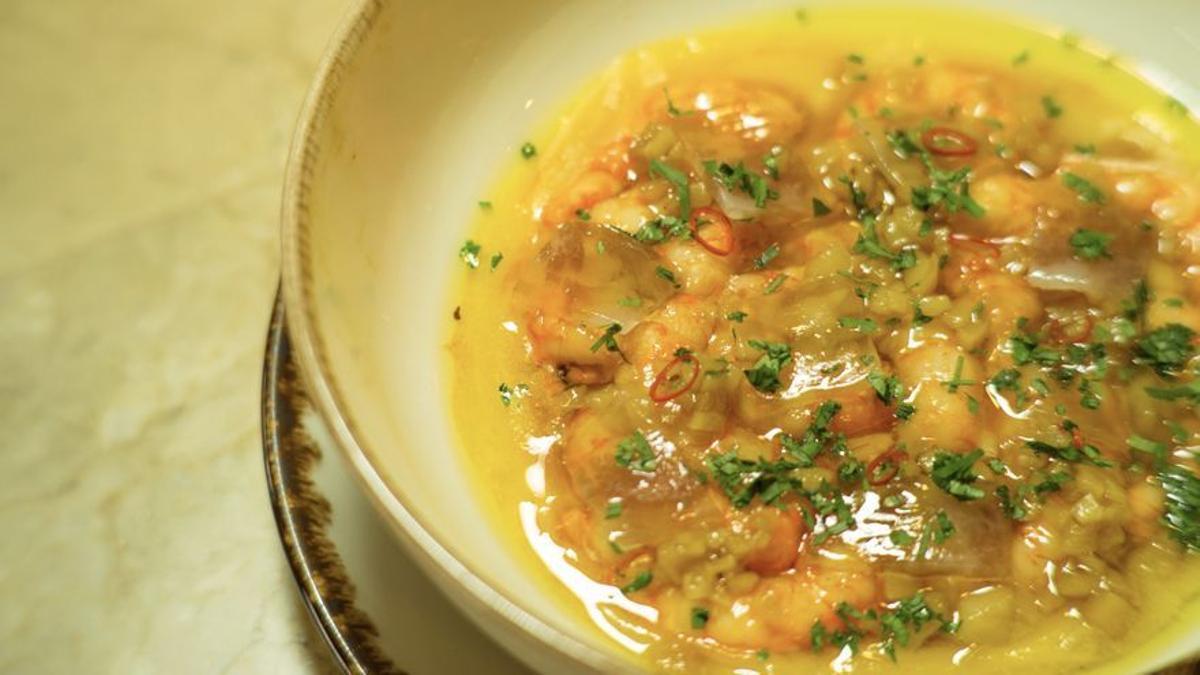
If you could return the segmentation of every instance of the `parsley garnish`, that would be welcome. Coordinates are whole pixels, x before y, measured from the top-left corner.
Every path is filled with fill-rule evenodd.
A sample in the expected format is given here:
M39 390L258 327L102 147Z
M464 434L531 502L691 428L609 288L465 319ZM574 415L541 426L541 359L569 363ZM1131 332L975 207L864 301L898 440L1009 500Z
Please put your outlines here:
M633 234L634 238L645 243L656 244L661 243L673 237L682 238L691 237L691 233L686 223L680 219L670 216L663 216L646 222Z
M904 396L904 388L902 383L894 376L889 376L876 372L870 372L867 377L868 382L875 391L879 399L886 405L891 405Z
M753 198L758 208L763 208L769 199L778 199L779 194L768 186L766 179L759 175L747 170L741 161L736 167L724 162L719 163L709 160L704 162L705 170L729 190L740 189Z
M1084 444L1078 448L1071 444L1056 446L1040 441L1032 440L1026 442L1027 447L1039 454L1044 454L1069 463L1086 462L1102 468L1113 467L1112 463L1104 459L1096 447L1089 444Z
M810 467L814 465L815 459L825 448L831 438L828 428L833 419L841 409L841 405L834 401L825 401L818 408L809 427L799 441L788 434L781 434L780 439L784 452L796 462L798 467Z
M1062 180L1063 184L1077 193L1080 200L1088 203L1099 204L1103 204L1105 200L1104 194L1092 183L1075 173L1067 172L1062 175Z
M518 399L524 396L528 393L529 389L528 385L524 384L516 384L511 387L505 383L501 383L498 388L502 404L506 407L510 406L513 400Z
M461 247L458 254L461 259L472 269L478 268L479 264L479 254L482 248L480 245L472 240L468 239Z
M1113 257L1107 247L1114 237L1106 234L1081 228L1069 237L1069 243L1075 250L1076 257L1086 260L1093 260Z
M659 277L672 284L676 289L681 288L681 284L677 280L672 271L662 266L657 266L654 273Z
M490 269L495 270L504 258L503 254L498 252L491 257L490 262Z
M764 295L769 295L775 293L783 284L787 280L787 275L782 273L775 276L764 288Z
M878 331L878 324L872 319L846 316L838 319L838 323L840 327L847 328L866 334L871 334Z
M812 210L815 217L823 216L831 213L831 209L821 200L815 197L812 200Z
M710 613L708 609L701 607L694 607L691 611L691 625L693 629L703 629L706 625L710 617Z
M982 217L986 213L985 209L970 196L968 181L971 171L971 167L962 167L953 171L947 171L935 168L931 161L927 160L931 183L929 187L916 187L912 189L913 204L926 212L941 203L949 213L964 211L977 218Z
M1063 109L1051 96L1047 95L1042 97L1041 101L1044 112L1051 119L1060 117L1063 112Z
M1133 360L1135 364L1152 366L1159 375L1170 377L1177 373L1194 356L1196 351L1193 341L1196 336L1195 332L1186 326L1175 323L1170 323L1145 335L1134 343L1134 355Z
M778 256L780 252L780 248L777 243L773 243L758 256L754 259L754 267L757 269L764 269L772 260Z
M1024 519L1029 514L1019 499L1014 500L1007 485L1001 485L995 489L995 494L999 502L1001 510L1009 519L1019 521Z
M679 109L674 105L670 96L668 88L664 86L663 89L663 93L666 100L668 114L673 117L678 117L692 114L696 111L692 110L683 111Z
M940 451L935 457L932 468L931 477L937 486L958 499L963 501L979 499L984 496L984 492L972 484L979 478L973 471L973 464L983 456L983 451L978 448L965 455Z
M628 584L620 588L621 592L627 595L642 589L649 585L653 579L653 574L649 571L643 571L638 573L636 577Z
M611 352L615 352L619 351L619 347L616 341L615 337L622 329L621 325L617 323L612 323L607 326L603 334L591 345L590 350L593 352L597 352L603 347Z
M622 502L613 500L607 503L605 511L605 519L613 519L617 518L622 514L623 508Z
M1200 404L1200 380L1195 380L1187 384L1175 387L1165 388L1149 387L1145 388L1146 393L1153 398L1160 400L1168 401L1185 400L1193 405Z
M965 362L965 357L961 354L956 358L955 368L951 379L942 382L951 393L956 393L959 387L976 384L975 380L966 379L962 378L962 373Z
M740 323L744 321L749 315L743 311L731 311L726 314L725 317L728 320Z
M521 146L520 151L523 158L530 159L537 155L537 148L530 142L526 142Z
M680 211L680 219L686 223L690 218L691 210L690 188L687 175L682 172L659 160L655 159L650 162L650 173L658 175L665 179L676 188Z
M773 343L755 340L750 340L748 344L752 347L765 352L752 368L743 371L747 379L754 388L763 393L775 393L782 384L779 378L781 369L792 359L791 347L783 343Z
M616 464L629 469L642 472L653 472L658 464L654 452L644 435L640 431L636 431L632 434L618 443L615 455Z

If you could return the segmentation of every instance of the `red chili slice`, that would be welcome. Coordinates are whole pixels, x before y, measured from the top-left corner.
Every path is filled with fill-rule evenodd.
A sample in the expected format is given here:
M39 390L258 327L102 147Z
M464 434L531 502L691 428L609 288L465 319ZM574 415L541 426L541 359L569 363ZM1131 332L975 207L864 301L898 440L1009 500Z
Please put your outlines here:
M977 150L977 144L974 139L954 129L946 127L933 127L923 133L921 137L921 143L933 155L959 157L974 155Z
M700 373L700 363L691 353L676 357L657 374L649 390L649 396L655 402L661 403L674 399L689 390L695 383Z
M895 449L891 449L875 457L867 466L866 475L868 483L874 487L888 483L898 474L900 467L900 462L907 457L905 453Z
M723 256L730 254L733 250L735 242L732 224L722 212L714 208L702 208L696 210L693 214L691 223L693 235L698 243L714 255Z

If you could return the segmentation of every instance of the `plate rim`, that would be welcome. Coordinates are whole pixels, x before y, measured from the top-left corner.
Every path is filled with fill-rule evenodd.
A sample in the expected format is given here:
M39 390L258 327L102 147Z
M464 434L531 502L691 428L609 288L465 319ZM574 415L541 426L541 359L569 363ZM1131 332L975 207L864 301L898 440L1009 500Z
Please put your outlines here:
M260 399L260 421L267 490L279 539L291 573L309 617L342 672L358 674L379 673L404 675L378 645L379 631L367 614L355 605L356 590L348 575L338 551L327 531L332 515L330 503L316 491L310 472L321 456L321 451L300 425L298 418L302 403L306 401L302 380L293 361L282 295L277 289L266 341Z

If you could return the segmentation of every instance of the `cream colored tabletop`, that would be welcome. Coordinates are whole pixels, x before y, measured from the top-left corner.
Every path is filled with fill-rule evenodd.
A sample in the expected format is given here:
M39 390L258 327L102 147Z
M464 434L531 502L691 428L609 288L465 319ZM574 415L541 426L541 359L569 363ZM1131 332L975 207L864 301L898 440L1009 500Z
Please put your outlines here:
M0 673L300 673L329 671L325 649L311 633L278 543L265 490L258 427L259 369L277 270L277 214L283 162L294 119L316 61L343 8L342 0L115 0L7 0L0 4L0 426L4 431L0 472Z

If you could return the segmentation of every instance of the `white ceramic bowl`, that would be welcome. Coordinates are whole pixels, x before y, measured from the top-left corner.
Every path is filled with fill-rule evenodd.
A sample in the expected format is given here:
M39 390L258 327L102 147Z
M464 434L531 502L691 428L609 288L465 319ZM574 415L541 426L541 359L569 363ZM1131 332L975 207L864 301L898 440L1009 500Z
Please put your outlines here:
M439 359L452 264L477 200L504 161L554 106L614 57L640 43L714 25L754 10L794 6L793 1L760 0L726 3L715 0L538 0L409 2L366 0L356 4L334 37L302 111L289 162L283 202L283 286L288 322L303 373L317 406L365 488L426 571L485 630L536 669L546 672L617 671L633 667L598 631L559 610L489 527L461 466L446 409ZM1108 1L981 0L943 4L990 6L1093 37L1145 66L1143 71L1194 109L1199 109L1200 3L1184 0L1131 3ZM1161 646L1141 667L1149 668L1200 649L1200 635Z

